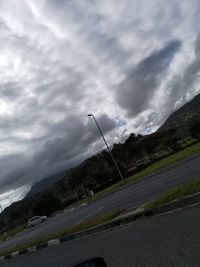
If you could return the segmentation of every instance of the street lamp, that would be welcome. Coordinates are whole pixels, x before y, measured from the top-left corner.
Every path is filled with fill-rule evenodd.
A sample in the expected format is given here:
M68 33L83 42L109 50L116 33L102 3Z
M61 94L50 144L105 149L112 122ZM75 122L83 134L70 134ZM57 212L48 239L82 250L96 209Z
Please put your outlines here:
M93 117L93 118L100 133L104 142L105 142L106 146L110 156L117 171L121 180L123 180L124 179L122 174L117 164L116 160L115 160L109 147L101 130L95 117L93 114L88 114L88 117Z

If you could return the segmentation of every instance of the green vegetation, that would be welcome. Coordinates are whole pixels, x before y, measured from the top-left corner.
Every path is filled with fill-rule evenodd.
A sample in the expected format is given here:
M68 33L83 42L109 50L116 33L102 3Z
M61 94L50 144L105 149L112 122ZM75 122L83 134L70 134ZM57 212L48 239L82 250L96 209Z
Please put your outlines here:
M125 184L127 184L135 181L143 177L161 169L169 166L181 160L185 159L190 156L200 153L200 142L199 142L178 152L159 161L151 165L145 169L138 173L128 178L123 182L119 182L115 184L96 194L93 198L94 199L98 198L99 197L120 187Z
M183 149L196 143L197 143L197 139L195 138L189 138L185 140L181 145L181 146Z
M86 201L93 200L101 196L118 188L123 185L137 180L151 173L167 166L196 153L200 153L200 144L191 145L196 142L199 142L200 126L200 94L191 101L173 113L161 127L155 132L147 135L143 135L131 133L123 143L117 143L112 145L112 153L124 177L128 177L123 183L119 182L119 178L111 160L109 153L105 150L87 159L77 166L68 171L52 186L42 192L36 194L29 198L14 203L3 211L4 216L10 229L22 224L31 217L37 215L44 215L51 216L56 214L59 210L63 210L73 205L77 206ZM0 232L6 231L2 216L0 216ZM89 198L91 190L96 194L93 198Z
M148 209L152 209L156 207L164 204L176 199L180 199L190 194L192 194L200 191L200 177L190 182L188 182L180 186L170 189L163 193L156 199L147 204L146 207Z
M137 180L137 179L152 173L153 172L169 166L179 161L187 158L193 155L200 153L200 142L198 143L193 145L178 152L163 159L151 165L139 173L127 179L128 181L132 181Z
M18 245L11 249L1 251L0 256L5 256L10 254L16 251L23 250L27 248L42 244L50 240L51 240L75 233L82 231L111 220L115 218L125 211L126 210L120 209L118 209L111 212L102 214L93 219L90 219L86 221L76 225L69 227L68 227L61 231L27 242ZM160 195L157 199L146 204L145 209L152 209L169 202L176 199L181 199L186 196L192 194L196 192L200 192L200 177L192 181L168 190Z
M13 248L8 250L4 250L0 251L0 256L5 256L16 251L23 250L27 248L42 244L50 240L62 237L66 235L74 233L85 230L97 225L104 223L113 219L118 216L123 212L126 211L123 209L118 209L111 212L105 213L100 215L93 219L86 220L86 221L76 225L69 227L68 227L61 231L42 237L38 239L32 240L18 245Z
M20 232L24 230L26 228L22 225L20 225L16 227L11 230L5 235L4 234L0 235L0 241L4 241L5 240L9 237L13 236Z
M200 139L200 118L198 118L190 122L189 127L190 133L193 138L197 138Z

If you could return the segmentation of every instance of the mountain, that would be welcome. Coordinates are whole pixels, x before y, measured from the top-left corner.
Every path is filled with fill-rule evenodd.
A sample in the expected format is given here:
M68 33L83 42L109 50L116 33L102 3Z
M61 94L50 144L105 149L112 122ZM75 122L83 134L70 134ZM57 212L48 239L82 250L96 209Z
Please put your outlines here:
M25 197L26 198L30 198L37 194L42 192L48 189L54 185L57 182L61 179L63 178L63 176L67 173L66 169L65 171L60 172L53 176L45 178L38 182L33 185L30 190Z
M192 120L197 118L200 119L200 94L199 94L196 96L190 101L171 114L165 122L158 130L159 131L165 131L171 128L176 128L181 135L186 135L188 132L189 127L189 123L188 122Z
M3 213L12 228L22 223L32 216L45 214L50 215L56 211L72 204L78 201L91 190L96 193L119 180L107 151L105 150L91 157L72 169L65 171L44 179L34 184L29 192L23 200L17 202L6 208ZM183 148L182 144L187 137L191 139L191 133L189 127L191 122L200 120L200 94L174 112L169 117L161 127L156 132L144 136L131 133L124 143L118 143L113 145L112 149L112 153L125 177L127 177L143 169L150 164L166 156L176 152ZM0 215L0 231L3 226L2 219Z
M165 122L158 130L158 132L162 131L166 131L172 128L178 129L182 136L184 132L188 134L188 120L190 120L197 117L197 116L200 117L200 94L199 94L190 101L174 112L173 112ZM36 194L43 192L48 189L54 186L57 182L63 178L67 172L68 171L63 171L53 176L45 178L38 182L33 185L31 189L28 193L25 198L29 198L32 197ZM85 164L86 160L78 166L76 167L78 168Z

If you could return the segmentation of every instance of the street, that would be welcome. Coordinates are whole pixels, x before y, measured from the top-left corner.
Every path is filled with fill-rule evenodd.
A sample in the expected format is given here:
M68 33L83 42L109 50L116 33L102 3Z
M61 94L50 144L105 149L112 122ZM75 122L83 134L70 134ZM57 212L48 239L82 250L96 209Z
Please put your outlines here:
M114 267L118 266L123 267L159 266L166 267L200 267L200 230L199 226L200 216L200 207L195 208L187 208L184 210L139 220L126 226L85 238L61 244L38 251L22 256L16 257L1 264L5 267L45 267L47 266L66 267L75 262L93 257L103 257L107 263L108 267Z
M63 229L64 227L73 225L95 216L100 213L112 210L118 208L129 208L148 201L153 199L161 193L166 190L172 187L180 184L186 181L196 178L200 175L200 156L197 156L187 161L185 161L181 164L175 165L163 171L142 179L136 183L132 184L126 185L119 190L103 197L87 205L76 210L67 210L53 218L49 218L45 223L31 229L28 229L12 238L0 244L0 249L7 249L13 247L17 244L33 239L40 237L43 235L58 231Z

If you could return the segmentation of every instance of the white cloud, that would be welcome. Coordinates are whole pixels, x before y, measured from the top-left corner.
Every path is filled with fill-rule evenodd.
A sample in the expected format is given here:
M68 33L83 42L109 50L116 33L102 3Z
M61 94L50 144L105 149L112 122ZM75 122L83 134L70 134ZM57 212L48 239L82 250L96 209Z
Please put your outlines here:
M145 0L137 1L127 0L123 1L107 0L98 1L58 0L41 1L29 0L1 0L0 5L0 135L1 199L7 205L16 199L13 193L20 188L24 188L45 175L75 163L102 147L101 140L97 139L98 133L90 126L86 115L91 112L100 118L104 118L102 125L106 125L107 137L110 142L119 140L124 130L128 133L132 131L148 132L156 129L173 109L199 92L198 83L199 66L198 61L199 55L195 45L195 41L200 30L198 21L199 17L200 5L198 0L184 1ZM123 81L132 73L136 76L141 65L146 59L164 49L167 45L176 40L181 43L181 47L174 54L162 75L153 72L156 77L150 77L146 71L145 78L153 79L155 87L151 94L143 92L147 105L135 107L122 105L116 96ZM61 153L60 160L49 166L45 154L52 146L55 154ZM71 154L61 151L62 144L74 146ZM130 85L125 93L129 99L133 92ZM76 132L82 133L78 141L73 138ZM136 97L145 88L135 88ZM113 125L110 129L105 122L109 121ZM127 113L127 109L138 111ZM144 85L148 91L148 82ZM6 200L9 191L10 199ZM133 83L138 79L134 76ZM36 167L38 172L33 172ZM46 171L42 168L46 165Z

